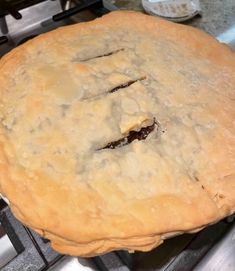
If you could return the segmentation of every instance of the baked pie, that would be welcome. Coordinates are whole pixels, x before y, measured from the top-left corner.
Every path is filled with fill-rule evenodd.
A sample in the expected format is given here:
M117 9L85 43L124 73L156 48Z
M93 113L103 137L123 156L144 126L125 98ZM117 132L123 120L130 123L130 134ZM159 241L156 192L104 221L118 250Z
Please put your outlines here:
M2 58L0 62L0 115L1 119L0 134L0 192L9 199L11 209L17 218L43 236L51 240L52 247L59 252L72 255L91 256L119 249L148 251L162 243L165 239L178 234L197 231L235 212L235 55L233 51L213 38L197 29L134 12L116 11L90 22L67 26L39 36L18 47Z

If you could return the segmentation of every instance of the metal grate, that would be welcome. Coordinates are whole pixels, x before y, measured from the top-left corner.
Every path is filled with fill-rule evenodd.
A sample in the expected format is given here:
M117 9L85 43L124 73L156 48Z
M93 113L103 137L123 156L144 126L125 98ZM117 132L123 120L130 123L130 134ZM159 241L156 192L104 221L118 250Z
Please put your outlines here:
M24 8L31 6L40 2L44 1L46 0L0 0L0 18L6 15L10 14L17 19L19 19L21 18L19 14L20 14L19 11Z
M36 0L30 1L21 0L15 1L0 0L0 57L18 45L21 44L29 39L42 33L47 32L61 26L87 20L93 19L108 12L108 10L104 8L101 0L89 0L76 2L72 1L73 5L64 11L66 0L48 0L40 1Z

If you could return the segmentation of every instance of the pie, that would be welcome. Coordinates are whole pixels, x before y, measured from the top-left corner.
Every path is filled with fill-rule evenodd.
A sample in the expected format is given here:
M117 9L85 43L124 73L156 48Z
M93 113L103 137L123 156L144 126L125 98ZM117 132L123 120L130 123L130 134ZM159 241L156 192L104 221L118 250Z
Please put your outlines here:
M197 29L139 13L126 11L116 11L90 22L67 26L39 36L18 47L2 58L0 62L0 115L1 119L0 134L0 192L9 199L12 211L20 221L51 241L52 247L60 253L84 256L92 256L119 249L149 251L163 242L166 238L186 232L195 232L235 212L235 54L230 48Z

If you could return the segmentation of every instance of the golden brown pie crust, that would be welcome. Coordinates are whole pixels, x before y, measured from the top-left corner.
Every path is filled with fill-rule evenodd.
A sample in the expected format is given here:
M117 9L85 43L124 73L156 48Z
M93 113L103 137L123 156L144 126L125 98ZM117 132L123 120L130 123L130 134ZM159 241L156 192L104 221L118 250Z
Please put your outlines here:
M53 248L62 253L86 256L101 254L116 249L138 250L147 251L157 246L172 235L196 231L235 212L235 53L208 35L196 29L138 13L117 11L90 22L63 27L40 36L18 47L1 59L0 64L1 125L0 130L0 192L9 199L11 208L18 219L52 241ZM155 120L157 125L145 140L137 140L114 149L104 148L107 144L127 136L130 132L151 125Z

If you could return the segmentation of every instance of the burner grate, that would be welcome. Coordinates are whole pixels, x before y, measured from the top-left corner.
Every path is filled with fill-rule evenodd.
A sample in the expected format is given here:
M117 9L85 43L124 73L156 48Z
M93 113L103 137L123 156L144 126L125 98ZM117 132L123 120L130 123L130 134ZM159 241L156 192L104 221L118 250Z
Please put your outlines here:
M0 18L9 14L10 14L16 19L21 19L22 17L20 12L19 12L20 10L46 0L0 0Z
M104 8L101 0L90 0L75 2L71 1L72 5L65 7L68 9L65 10L64 0L48 0L40 1L36 0L30 1L21 0L15 1L0 0L0 57L5 54L13 48L21 44L29 39L42 33L47 32L61 26L71 24L77 22L93 19L108 12L108 10ZM18 20L14 19L17 17ZM4 4L1 3L8 3Z
M15 258L11 260L11 261L1 268L1 271L8 271L12 270L16 271L21 270L32 270L30 269L26 269L30 266L33 266L35 271L37 270L41 270L45 265L37 250L29 237L22 224L19 223L13 216L8 208L4 208L1 212L0 221L12 244L15 249L16 247L17 254ZM1 247L0 252L1 254Z

